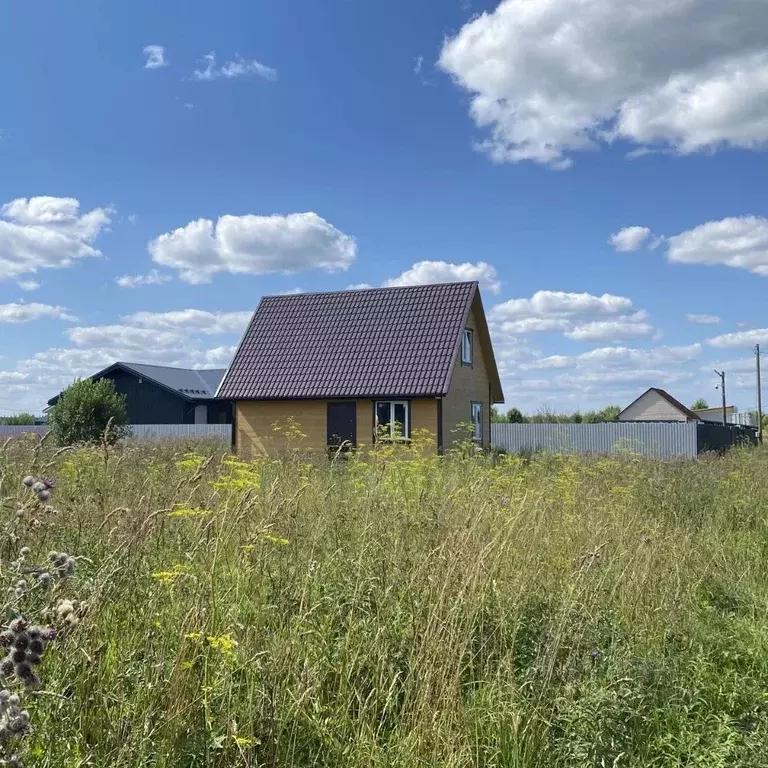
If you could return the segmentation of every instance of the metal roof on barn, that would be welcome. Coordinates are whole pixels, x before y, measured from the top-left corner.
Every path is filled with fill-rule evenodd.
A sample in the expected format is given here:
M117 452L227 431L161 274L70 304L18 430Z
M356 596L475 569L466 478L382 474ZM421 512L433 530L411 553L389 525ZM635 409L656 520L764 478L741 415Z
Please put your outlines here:
M416 397L441 396L447 393L462 331L476 298L482 311L477 282L443 284L264 297L255 312L218 391L217 397L235 400L374 397L383 396ZM487 368L493 391L501 397L501 388L492 354ZM490 351L490 339L484 317L480 310L481 335Z
M95 380L103 377L112 371L121 369L132 373L137 376L142 377L178 394L188 400L204 400L213 398L220 383L227 369L189 369L137 363L117 362L90 377ZM49 406L54 405L58 399L59 394L47 401Z

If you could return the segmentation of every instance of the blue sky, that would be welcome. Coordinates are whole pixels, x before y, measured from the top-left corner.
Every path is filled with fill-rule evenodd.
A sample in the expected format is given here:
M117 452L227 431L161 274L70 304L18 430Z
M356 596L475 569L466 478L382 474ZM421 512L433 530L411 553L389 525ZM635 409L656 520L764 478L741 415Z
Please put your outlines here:
M467 2L300 2L63 3L13 4L0 33L0 55L6 78L0 124L0 411L41 408L62 386L117 359L208 367L225 366L248 316L263 294L473 278L481 281L509 406L568 410L627 403L649 386L663 386L686 403L701 395L716 402L714 366L726 367L732 401L743 409L754 406L751 346L768 342L763 298L768 272L768 225L764 189L768 160L768 7L752 0L636 0L633 16L619 0Z

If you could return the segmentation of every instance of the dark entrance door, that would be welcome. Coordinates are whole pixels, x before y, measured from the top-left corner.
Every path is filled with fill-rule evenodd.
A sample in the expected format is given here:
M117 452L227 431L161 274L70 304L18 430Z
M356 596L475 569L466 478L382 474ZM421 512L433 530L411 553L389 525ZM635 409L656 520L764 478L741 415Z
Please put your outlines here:
M356 402L328 402L327 407L327 443L329 447L337 448L343 445L350 447L356 446Z

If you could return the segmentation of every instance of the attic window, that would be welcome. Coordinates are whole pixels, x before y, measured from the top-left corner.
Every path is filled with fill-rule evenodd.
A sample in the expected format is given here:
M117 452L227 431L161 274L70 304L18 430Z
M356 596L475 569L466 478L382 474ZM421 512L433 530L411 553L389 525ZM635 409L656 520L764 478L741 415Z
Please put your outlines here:
M465 328L462 333L461 356L462 365L466 365L471 366L473 363L473 329Z

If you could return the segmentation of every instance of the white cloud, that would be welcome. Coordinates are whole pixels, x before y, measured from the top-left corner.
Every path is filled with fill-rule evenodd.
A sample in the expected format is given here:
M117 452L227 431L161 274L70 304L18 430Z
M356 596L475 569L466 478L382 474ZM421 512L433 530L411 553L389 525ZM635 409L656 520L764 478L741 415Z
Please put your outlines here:
M259 275L278 272L289 274L310 269L320 269L330 272L346 270L355 259L357 250L355 239L341 232L314 212L267 216L251 215L238 216L226 215L220 217L216 223L208 219L199 219L173 231L161 235L149 244L150 255L156 263L177 269L182 280L191 283L207 283L218 272Z
M19 280L18 284L21 289L25 291L32 291L36 290L40 288L40 283L34 280Z
M496 334L521 335L544 332L560 332L574 340L617 341L654 335L656 330L647 322L647 313L634 311L630 298L605 293L600 296L587 293L575 293L541 290L529 298L512 299L495 306L489 311L489 321Z
M252 311L222 311L214 312L192 309L176 311L162 312L152 312L144 311L125 316L120 319L127 325L154 331L160 331L179 332L187 334L203 333L207 335L231 333L241 335L252 316ZM142 331L145 339L147 331Z
M593 341L616 342L628 339L649 337L656 335L656 331L651 324L642 320L631 318L622 318L617 320L595 321L577 326L564 333L568 338L579 341Z
M668 238L668 260L673 263L720 265L743 269L762 276L768 276L768 219L754 216L744 216L709 222L675 236Z
M232 360L238 345L227 345L217 347L206 351L204 359L205 365L216 368L221 368L228 367Z
M265 65L254 59L248 60L241 57L236 57L217 68L215 52L211 52L201 57L205 65L203 69L196 69L193 73L193 79L200 81L212 81L220 78L231 79L255 76L272 81L277 80L278 76L277 71L273 68Z
M754 329L726 334L721 335L708 339L707 343L712 346L719 347L738 347L753 346L756 344L768 344L768 328L762 329Z
M134 275L136 276L125 275L115 278L117 285L123 288L134 288L139 286L156 285L160 285L169 282L172 278L168 275L164 275L153 269L145 275Z
M174 331L161 331L153 329L151 334L147 334L147 328L115 324L100 326L80 326L69 329L66 334L72 342L81 347L98 348L104 351L115 349L121 349L134 354L143 355L150 345L154 351L162 350L165 354L178 352L180 344L185 340L184 335Z
M470 97L470 115L478 127L489 132L480 146L496 163L530 160L559 168L568 167L572 151L595 149L616 139L626 140L645 150L666 149L684 154L729 146L752 149L763 146L768 139L768 4L752 0L640 0L629 5L615 0L503 0L495 10L477 15L444 43L438 63Z
M359 283L357 284L352 284L347 286L344 290L358 290L371 289L375 287L371 285L366 283Z
M494 294L499 292L501 285L494 267L484 262L455 264L442 261L422 261L415 263L412 267L396 277L388 280L384 283L384 287L394 287L453 282L478 281L483 289Z
M708 324L717 324L721 322L721 318L719 316L710 314L700 314L690 313L686 315L686 320L692 323L705 325Z
M622 229L611 236L610 242L617 252L633 252L639 250L651 235L651 231L648 227L630 226Z
M168 62L165 57L165 47L158 45L148 45L143 50L146 60L144 67L146 69L155 69L167 66Z
M629 298L605 293L600 296L584 293L572 293L559 291L539 290L530 298L512 299L492 307L491 314L495 320L504 321L534 317L551 317L568 319L577 317L622 314L632 310L632 302Z
M540 358L522 364L521 367L526 370L538 370L572 368L587 368L626 367L637 368L670 364L680 364L689 362L701 355L702 345L697 343L685 346L677 347L664 346L646 349L631 348L620 346L600 347L575 356L557 355Z
M0 209L0 280L37 272L39 269L68 267L77 259L101 256L101 252L92 245L95 239L109 224L113 212L111 208L97 208L80 215L80 204L76 199L42 196L17 199L3 205Z
M32 302L33 303L18 303L0 304L0 323L12 323L16 324L23 323L45 318L72 321L76 319L62 307Z

